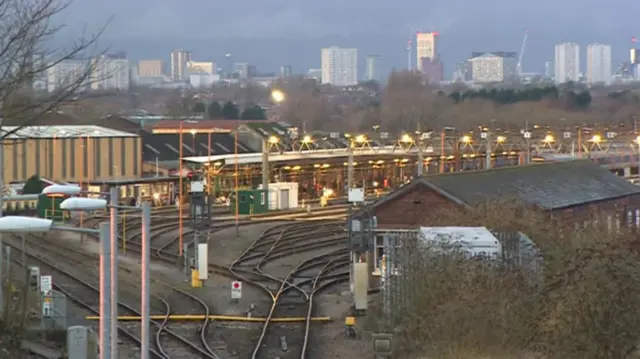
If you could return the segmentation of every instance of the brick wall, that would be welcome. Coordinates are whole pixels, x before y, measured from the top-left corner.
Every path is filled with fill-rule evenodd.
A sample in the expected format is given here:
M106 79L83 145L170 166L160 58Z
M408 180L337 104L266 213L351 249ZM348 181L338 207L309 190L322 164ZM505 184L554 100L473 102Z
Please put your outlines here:
M432 225L431 220L437 217L437 211L462 211L459 206L426 186L420 186L414 190L377 208L375 213L378 221L378 228L385 229L410 229Z

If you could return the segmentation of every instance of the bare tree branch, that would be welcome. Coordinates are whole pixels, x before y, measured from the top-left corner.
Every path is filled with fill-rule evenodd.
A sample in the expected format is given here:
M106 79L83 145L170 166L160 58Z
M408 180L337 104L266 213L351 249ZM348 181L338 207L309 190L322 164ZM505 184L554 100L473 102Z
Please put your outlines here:
M94 60L104 53L97 50L97 41L107 25L91 35L82 34L75 42L65 49L51 49L50 44L53 38L63 27L59 25L53 25L51 19L69 7L70 1L48 0L0 0L0 102L2 110L3 125L10 125L16 127L2 133L2 138L12 135L23 127L37 124L44 114L71 102L77 101L92 82L97 80L95 73L101 62ZM76 61L80 64L77 71L59 83L53 91L39 91L33 87L35 83L47 79L49 72L66 61Z

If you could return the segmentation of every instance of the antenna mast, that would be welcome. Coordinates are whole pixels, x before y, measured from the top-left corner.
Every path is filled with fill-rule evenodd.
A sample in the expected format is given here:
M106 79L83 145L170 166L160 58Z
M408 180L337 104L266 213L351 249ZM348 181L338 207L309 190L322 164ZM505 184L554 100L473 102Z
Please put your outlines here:
M407 42L407 62L408 70L411 71L412 69L412 40L410 37Z
M522 75L522 62L526 44L528 36L528 30L526 30L524 36L521 46L517 64L516 69L517 74L520 78Z

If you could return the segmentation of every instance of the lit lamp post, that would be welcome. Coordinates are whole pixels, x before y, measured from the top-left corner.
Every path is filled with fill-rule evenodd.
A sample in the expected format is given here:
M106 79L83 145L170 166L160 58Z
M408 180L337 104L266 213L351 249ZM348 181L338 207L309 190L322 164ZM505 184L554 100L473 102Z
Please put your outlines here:
M455 153L456 157L455 162L456 160L456 170L458 171L462 171L464 166L462 164L461 156L460 151L461 149L459 145L457 147L458 153ZM460 138L460 142L459 143L463 145L462 149L464 149L468 146L470 146L472 142L472 138L468 135L465 135Z
M110 306L113 294L109 279L109 263L108 259L110 248L109 244L110 238L109 224L105 222L100 223L100 230L85 229L73 227L56 226L52 219L17 216L6 216L0 218L0 233L7 232L38 233L48 232L56 229L84 233L99 234L100 238L100 319L99 337L100 345L100 359L108 359L115 358L115 352L110 341L110 328L113 323L111 319L113 317ZM97 209L106 207L106 201L97 199L79 198L74 198L74 200L83 202L88 201L102 201L101 205L90 209ZM89 206L82 206L86 208Z
M275 104L276 120L280 122L280 104L285 101L286 97L285 93L282 91L277 89L273 89L271 93L271 99Z
M110 344L113 355L113 359L117 358L118 333L117 330L117 320L118 270L118 230L117 225L118 213L118 209L133 209L142 210L143 218L143 243L148 236L148 232L150 225L150 218L151 204L147 202L143 202L142 207L119 206L118 201L118 187L112 187L109 192L110 202L108 206L106 200L100 199L77 197L72 197L65 200L59 205L62 210L77 211L88 211L104 209L110 209L109 241L106 242L110 249L107 252L110 258L110 262L107 268L109 273L101 271L101 282L105 276L104 281L108 279L110 291L112 297L110 301L110 318L113 323L110 328ZM99 194L103 195L108 193L83 191L79 186L67 185L52 185L45 188L42 193L46 195L56 194L77 195L84 193ZM145 253L150 251L143 245L143 257L142 261L143 265L143 277L148 276L148 257ZM87 233L88 229L79 229L76 231ZM144 288L148 288L148 281ZM148 325L147 327L147 337L148 335Z
M638 173L640 179L640 136L637 136L634 142L638 145Z
M265 196L268 196L268 191L270 178L269 173L269 153L272 146L276 146L280 141L279 137L274 136L270 136L265 140L263 141L262 146L262 185L263 189L266 193Z

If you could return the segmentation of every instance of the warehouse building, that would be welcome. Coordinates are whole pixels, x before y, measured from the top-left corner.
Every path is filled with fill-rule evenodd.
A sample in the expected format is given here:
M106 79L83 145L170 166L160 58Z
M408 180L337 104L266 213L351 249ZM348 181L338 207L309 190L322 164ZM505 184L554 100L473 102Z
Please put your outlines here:
M142 176L142 142L139 135L98 126L63 125L61 126L35 126L19 127L5 126L1 128L5 138L3 171L5 183L23 182L35 174L56 182L73 182L77 183L122 178L137 178Z

